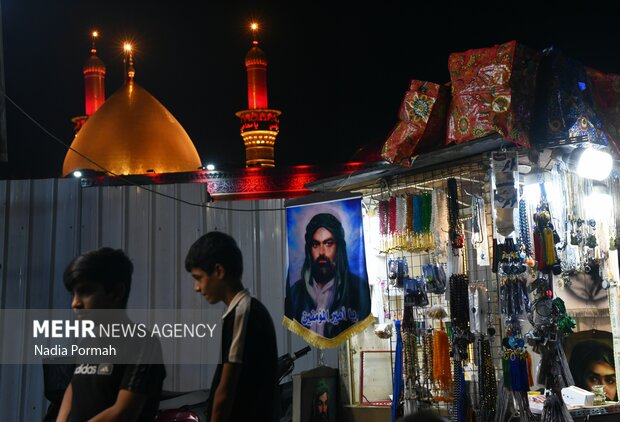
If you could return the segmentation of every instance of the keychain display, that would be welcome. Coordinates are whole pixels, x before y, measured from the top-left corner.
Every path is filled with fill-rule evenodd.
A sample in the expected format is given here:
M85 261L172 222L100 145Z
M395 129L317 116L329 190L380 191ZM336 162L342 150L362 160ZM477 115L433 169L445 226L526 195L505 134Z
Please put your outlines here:
M391 281L393 286L402 287L404 283L404 279L409 275L409 271L407 259L404 257L400 257L388 260L388 277Z
M429 293L437 294L441 294L445 293L446 287L446 280L445 265L441 264L427 264L422 267L423 274L426 284L426 288Z
M405 307L409 304L418 307L423 307L428 305L429 303L428 297L426 291L426 284L423 278L412 278L406 277L404 280L404 286L405 294L404 292Z
M388 254L386 262L388 284L398 288L391 291L397 295L392 299L388 293L388 303L397 307L394 315L399 315L402 340L402 369L394 367L394 371L401 371L404 383L399 386L405 409L409 410L431 405L454 414L459 421L464 421L472 406L477 409L482 396L477 392L478 368L472 354L479 348L471 346L475 339L492 332L487 321L489 299L487 281L469 284L469 275L478 276L477 265L490 266L492 255L488 249L487 215L484 176L463 173L457 177L434 178L432 184L424 182L407 184L405 189L411 187L411 192L393 194L378 201L379 221L381 237L379 251ZM484 365L493 364L490 345L484 353ZM485 377L488 389L492 390L492 376L488 372ZM492 406L489 400L485 405L492 413ZM459 200L459 196L470 197L471 200ZM376 335L387 336L387 329ZM395 193L399 187L390 186ZM394 342L393 337L390 342L390 351ZM481 280L489 278L486 272Z

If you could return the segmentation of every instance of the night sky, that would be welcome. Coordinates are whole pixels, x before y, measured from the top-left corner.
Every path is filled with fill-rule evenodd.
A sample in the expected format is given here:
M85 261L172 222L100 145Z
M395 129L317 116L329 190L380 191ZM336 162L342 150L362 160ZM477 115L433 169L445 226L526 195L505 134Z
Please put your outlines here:
M69 144L73 136L72 117L84 114L82 66L89 55L91 29L99 29L98 54L107 66L106 95L110 96L123 84L122 41L130 38L135 44L136 82L158 99L184 127L197 148L202 161L215 163L220 169L244 167L244 149L235 112L247 108L246 77L244 58L252 43L248 23L255 18L263 26L258 39L268 59L269 106L283 111L276 147L276 165L333 163L350 161L357 149L365 145L383 143L396 121L399 106L411 78L443 83L449 81L447 62L449 53L488 46L514 40L536 49L555 46L580 62L606 72L620 73L620 35L617 16L553 16L551 10L532 11L518 18L511 12L498 12L494 18L445 11L416 10L414 2L379 2L370 7L347 7L338 2L322 2L172 1L168 2L1 0L6 93L9 97L54 135ZM37 127L12 105L7 103L9 163L0 165L4 178L59 178L66 149Z

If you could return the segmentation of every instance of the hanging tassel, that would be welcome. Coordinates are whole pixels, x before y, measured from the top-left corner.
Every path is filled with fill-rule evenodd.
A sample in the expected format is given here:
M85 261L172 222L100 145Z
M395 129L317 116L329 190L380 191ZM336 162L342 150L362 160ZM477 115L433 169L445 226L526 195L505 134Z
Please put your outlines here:
M407 233L407 225L408 227L407 220L407 196L401 196L400 198L399 207L401 216L401 220L399 229L403 238L404 241L408 238L406 237Z
M430 230L431 225L432 203L432 194L422 194L422 220L421 224L423 232L428 233Z
M553 342L553 343L541 348L541 358L538 379L538 383L547 386L547 388L561 389L575 384L563 349L559 342Z
M529 407L529 402L527 392L523 391L524 392L514 392L512 393L514 400L517 405L518 411L520 415L520 421L526 422L527 421L534 421L535 419Z
M510 354L510 352L504 352L502 359L503 382L504 387L508 389L511 389L511 381L510 362L509 358Z
M511 379L512 391L523 391L521 383L521 375L519 365L519 360L517 352L513 351L510 355L509 362Z
M533 235L534 241L534 252L538 270L543 270L545 267L545 263L542 237L539 230L535 230Z
M569 367L567 359L565 354L564 349L559 342L556 342L557 360L559 362L560 372L565 384L563 387L567 387L575 384L575 382Z
M527 352L521 352L519 355L519 369L520 377L521 391L525 392L529 391L529 385L530 387L529 381L528 364L527 359L529 355Z
M572 422L573 420L564 403L560 397L554 394L550 394L547 398L544 403L542 412L541 417L541 422Z
M388 218L389 202L386 200L381 200L378 205L379 210L380 232L381 236L386 236L388 233Z
M534 385L533 379L532 364L531 356L527 350L526 349L525 353L526 365L528 382L528 386L531 387Z
M440 189L435 189L432 194L431 219L432 230L435 244L437 248L436 252L440 255L447 253L447 246L449 239L449 225L447 199L446 193Z
M406 232L408 233L412 233L413 231L413 210L412 195L408 194L407 193L405 201L406 207Z
M423 219L422 210L422 195L413 195L413 230L415 234L419 234L422 229L422 217Z
M397 207L396 198L392 196L389 200L388 219L388 230L389 234L391 234L395 233L396 229L396 215Z
M450 366L449 345L448 334L443 330L437 330L434 332L433 343L433 379L437 381L441 390L448 390L452 383L452 379Z
M495 407L497 410L495 421L506 421L508 417L508 410L513 400L511 394L507 388L501 388L496 401ZM502 380L500 380L500 385L505 384L505 374Z
M553 230L549 228L544 228L544 236L545 258L545 262L546 266L550 266L555 264L557 260L556 258L555 243L554 237Z
M401 396L403 389L403 374L402 361L403 363L402 355L403 345L401 331L401 324L400 320L395 320L395 328L397 337L395 359L393 382L392 416L391 421L395 422L401 414L400 409Z

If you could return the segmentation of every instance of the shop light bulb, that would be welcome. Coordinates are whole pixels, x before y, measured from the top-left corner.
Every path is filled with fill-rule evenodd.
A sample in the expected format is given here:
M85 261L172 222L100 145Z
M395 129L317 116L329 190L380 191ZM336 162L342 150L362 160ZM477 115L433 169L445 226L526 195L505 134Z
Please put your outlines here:
M613 166L613 161L611 156L609 153L591 148L584 148L584 149L579 158L576 173L582 177L597 180L605 180L609 175Z
M523 187L523 196L528 204L536 204L540 202L541 191L538 183L532 183Z
M523 187L522 196L529 205L538 205L541 199L541 184L543 185L546 193L547 201L552 201L555 197L556 191L549 175L547 172L535 165L530 172L523 177Z
M594 191L586 197L584 206L586 215L586 218L595 220L599 222L603 221L607 222L611 222L613 203L612 197L607 193L605 193Z
M532 183L523 186L523 197L529 205L536 205L540 202L541 194L540 183ZM551 182L544 182L544 186L546 194L547 201L552 201L552 198L555 192L553 186Z
M81 178L82 176L82 172L78 170L77 170L73 172L73 176L76 178Z

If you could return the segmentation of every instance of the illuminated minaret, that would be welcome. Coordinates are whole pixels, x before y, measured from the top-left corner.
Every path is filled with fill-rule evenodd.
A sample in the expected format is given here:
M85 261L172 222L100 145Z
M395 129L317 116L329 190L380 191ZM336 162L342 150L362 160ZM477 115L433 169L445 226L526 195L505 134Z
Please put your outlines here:
M245 65L247 70L248 84L248 109L237 112L236 116L241 119L241 134L246 148L246 167L275 167L274 152L275 141L279 130L279 118L281 111L268 108L266 75L267 63L265 54L258 46L256 35L258 24L252 22L251 26L254 36L253 45L245 57Z
M91 44L91 54L84 65L83 70L85 85L85 116L78 116L72 119L75 125L75 134L79 131L88 118L97 111L97 110L105 101L105 78L106 68L104 63L96 54L96 49L95 42L98 35L98 31L93 31L91 35L92 39Z

